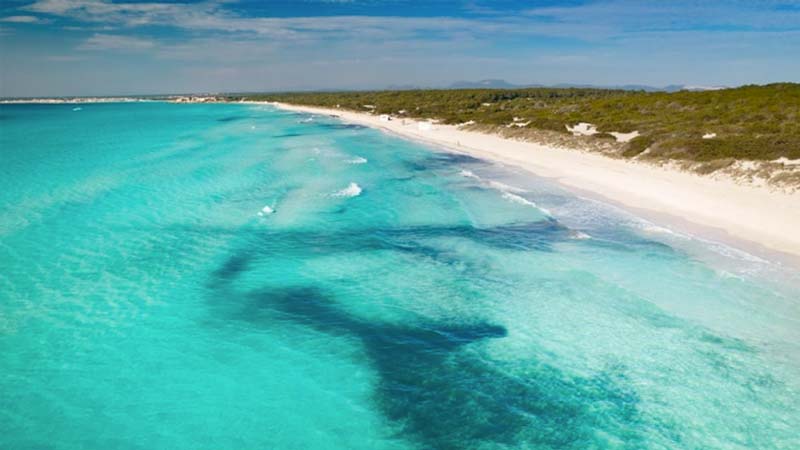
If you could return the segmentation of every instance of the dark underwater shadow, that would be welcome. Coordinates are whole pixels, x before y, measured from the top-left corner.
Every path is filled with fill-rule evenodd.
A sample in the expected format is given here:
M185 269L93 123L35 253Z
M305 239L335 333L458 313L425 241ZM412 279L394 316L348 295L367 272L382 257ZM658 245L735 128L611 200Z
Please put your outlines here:
M439 152L433 152L420 159L403 160L402 163L407 170L413 173L433 170L450 168L455 165L462 166L473 164L485 164L485 161L470 156L455 153Z
M367 362L379 376L374 395L375 405L399 431L400 435L426 449L466 449L494 443L514 449L526 444L546 448L585 448L595 442L594 433L599 428L624 428L636 422L638 398L618 370L612 370L597 377L587 378L571 377L552 366L530 361L531 370L520 376L512 374L485 358L474 346L486 341L506 337L505 327L479 320L465 320L459 323L434 322L420 318L400 324L365 320L342 310L331 296L311 285L260 290L243 295L241 307L231 318L247 321L263 328L279 323L295 324L335 336L345 336L361 343ZM626 430L626 438L633 448L640 437Z
M459 237L498 249L550 252L555 241L572 240L570 230L552 219L535 222L480 228L467 225L376 227L330 230L215 229L211 227L188 227L178 232L224 233L242 244L212 272L208 285L215 311L225 320L243 321L254 327L266 329L283 324L305 327L334 336L343 336L362 344L362 356L377 375L374 397L375 406L401 435L423 448L440 449L474 448L494 444L507 447L572 448L603 447L603 435L608 435L623 448L641 448L641 426L648 421L638 412L639 399L622 366L612 366L594 376L579 376L534 359L513 370L483 354L484 344L506 336L506 328L475 317L458 317L445 321L434 321L418 317L400 323L369 320L347 311L341 305L348 303L316 285L266 287L244 292L236 291L235 280L255 265L280 265L283 258L312 258L373 250L402 252L441 264L464 264L458 254L436 245L434 237ZM688 339L697 339L698 330L655 308L645 314L633 305L623 313L684 330ZM644 240L634 241L614 250L627 251L632 247L652 248L655 253L665 249L659 244ZM679 445L681 433L667 425L649 424ZM608 247L608 242L579 241L581 245ZM469 276L481 276L480 267L468 268ZM720 345L716 340L703 346L702 351Z
M320 122L316 124L316 125L324 129L333 130L360 130L368 128L368 127L356 124L343 123L333 122Z
M215 229L208 227L189 227L185 231L204 233L215 232L238 237L243 243L212 274L209 286L214 287L233 281L239 274L247 270L252 262L259 260L271 260L293 250L300 250L311 259L316 255L333 255L343 253L361 253L367 251L394 251L446 265L465 264L464 260L447 248L442 248L425 242L438 238L461 238L494 248L508 250L550 252L554 242L572 239L570 230L553 220L540 221L481 228L468 225L412 226L389 228L355 228L347 230L304 230L282 231L257 229L248 231L244 230ZM477 272L481 268L473 267Z
M241 120L247 118L247 116L229 116L225 117L216 119L216 121L221 122L231 122Z
M355 340L362 345L362 357L378 376L373 398L375 406L401 437L427 449L465 449L491 444L515 448L526 445L547 448L584 448L593 442L597 430L628 430L638 419L637 396L625 378L623 368L614 368L596 377L585 378L569 375L557 368L537 361L530 361L525 373L515 373L487 358L481 350L482 344L507 336L505 327L474 317L461 317L439 322L416 316L398 323L365 319L343 309L335 296L314 285L264 288L243 292L235 290L234 281L256 263L280 264L281 258L300 248L309 259L316 254L328 256L339 253L385 250L403 252L439 263L463 263L457 255L425 243L428 238L457 236L501 249L551 251L552 242L569 238L569 230L554 221L546 221L482 228L465 225L432 226L316 231L306 230L280 231L258 230L243 236L246 242L211 274L209 284L212 306L223 319L245 322L254 327L266 329L284 324L309 328L319 332ZM627 441L636 442L640 437L631 431L625 431Z
M434 162L434 164L441 166L446 166L468 164L477 164L481 163L486 164L485 160L464 154L448 152L433 152L426 160Z
M362 125L342 122L323 116L300 112L295 112L289 111L283 117L291 117L296 119L296 124L301 125L310 125L317 131L311 132L307 129L303 129L303 135L320 134L331 131L342 130L361 130L369 128ZM317 120L312 120L316 118Z

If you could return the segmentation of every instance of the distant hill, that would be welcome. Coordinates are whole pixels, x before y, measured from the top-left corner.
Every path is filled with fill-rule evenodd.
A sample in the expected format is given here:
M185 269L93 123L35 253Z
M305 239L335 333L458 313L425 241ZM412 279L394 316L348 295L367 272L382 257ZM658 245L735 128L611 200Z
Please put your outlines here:
M486 80L474 81L457 81L449 86L450 89L510 89L522 87L533 87L533 85L526 85L524 86L511 84L501 79L484 79Z

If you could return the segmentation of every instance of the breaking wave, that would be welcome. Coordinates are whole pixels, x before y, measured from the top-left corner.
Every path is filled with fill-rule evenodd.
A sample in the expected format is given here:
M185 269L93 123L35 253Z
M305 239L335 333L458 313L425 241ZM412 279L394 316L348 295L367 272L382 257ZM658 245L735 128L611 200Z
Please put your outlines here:
M552 213L548 210L539 206L534 202L523 197L517 194L528 192L527 190L513 186L504 183L491 180L486 180L477 175L473 172L469 170L464 169L459 172L461 176L474 179L483 185L498 191L501 192L503 198L512 202L523 205L533 207L541 211L548 216L552 216Z

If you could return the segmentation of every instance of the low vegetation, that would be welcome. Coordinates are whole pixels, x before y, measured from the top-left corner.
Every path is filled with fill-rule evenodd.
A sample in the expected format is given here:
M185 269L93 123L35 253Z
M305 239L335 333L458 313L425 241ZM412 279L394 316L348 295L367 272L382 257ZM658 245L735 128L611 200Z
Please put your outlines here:
M512 123L525 124L524 129L571 136L565 126L585 122L596 125L599 133L594 136L579 138L586 142L596 141L600 147L608 149L611 142L614 154L621 157L655 161L677 161L697 163L703 167L730 166L721 164L709 165L712 161L748 160L768 162L781 158L800 159L800 84L780 83L768 85L698 92L683 91L671 93L593 89L571 89L537 88L505 90L491 89L292 93L265 94L229 97L233 100L266 100L417 118L436 119L448 124L474 123L476 127L500 130ZM628 133L637 130L640 135L626 143L616 143L610 132Z

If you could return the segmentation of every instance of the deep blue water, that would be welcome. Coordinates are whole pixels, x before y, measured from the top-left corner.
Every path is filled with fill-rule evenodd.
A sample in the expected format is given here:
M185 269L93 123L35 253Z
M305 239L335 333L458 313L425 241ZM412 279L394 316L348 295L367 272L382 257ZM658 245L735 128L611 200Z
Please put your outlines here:
M447 153L329 118L290 113L259 105L187 105L139 103L117 104L0 106L0 448L114 449L379 449L800 448L800 292L797 272L722 245L682 235L597 202L577 197L544 180L465 156Z

